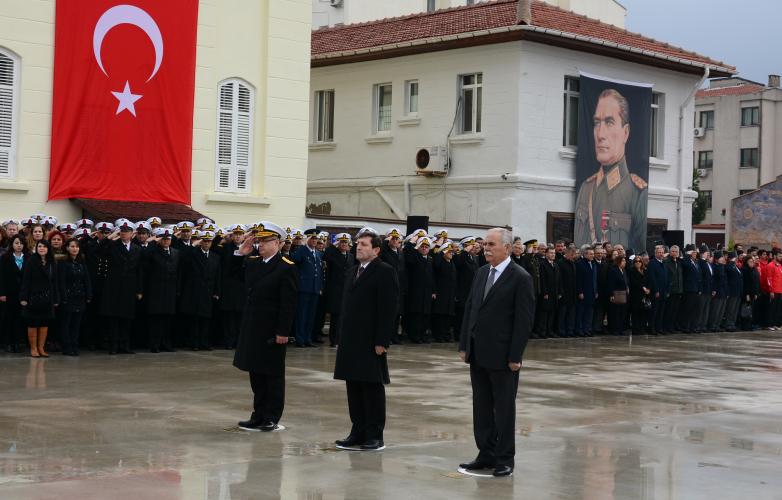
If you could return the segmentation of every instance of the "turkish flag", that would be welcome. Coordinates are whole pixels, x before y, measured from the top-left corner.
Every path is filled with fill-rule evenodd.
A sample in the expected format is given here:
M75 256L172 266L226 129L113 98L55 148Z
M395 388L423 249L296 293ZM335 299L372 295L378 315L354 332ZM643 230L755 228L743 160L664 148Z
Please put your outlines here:
M52 133L49 199L86 198L110 200L190 203L196 45L198 0L79 0L58 0L56 6Z

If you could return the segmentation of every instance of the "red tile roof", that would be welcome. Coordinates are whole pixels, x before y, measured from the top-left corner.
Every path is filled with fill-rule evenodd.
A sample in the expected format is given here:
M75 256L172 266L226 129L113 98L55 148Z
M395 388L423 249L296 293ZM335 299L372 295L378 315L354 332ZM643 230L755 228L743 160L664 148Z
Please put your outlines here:
M755 93L763 91L765 87L761 85L751 84L742 84L739 85L709 89L701 89L696 94L696 98L703 98L727 96L735 96Z
M153 216L160 217L164 223L176 223L182 221L194 221L205 216L185 205L174 203L158 203L117 201L76 198L71 200L84 211L85 216L96 221L101 220L112 222L118 218L127 218L132 221L145 220Z
M445 37L485 30L517 26L516 13L517 0L497 0L477 3L473 5L368 22L317 30L312 33L312 59L320 59L328 54L374 48L437 37ZM733 71L733 67L701 55L553 6L538 0L532 2L532 27L558 31L573 35L598 39L603 42L627 46L636 51L646 51L695 63L716 66Z

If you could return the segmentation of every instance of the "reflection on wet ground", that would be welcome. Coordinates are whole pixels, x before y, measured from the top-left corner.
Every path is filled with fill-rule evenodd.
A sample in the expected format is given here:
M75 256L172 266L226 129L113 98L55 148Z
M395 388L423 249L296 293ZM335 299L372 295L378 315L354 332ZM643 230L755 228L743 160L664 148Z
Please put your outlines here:
M772 332L717 335L531 341L522 372L518 406L516 474L510 479L478 479L454 473L458 462L475 456L471 430L471 397L467 367L458 361L452 345L394 347L390 359L393 384L388 387L387 450L381 453L339 452L332 441L345 435L349 427L343 383L331 380L335 351L328 349L290 350L284 432L267 434L240 432L234 425L249 414L251 398L247 376L231 367L231 352L146 354L120 358L88 354L78 358L35 359L0 355L0 499L248 499L252 498L347 499L415 498L651 499L782 498L782 335Z

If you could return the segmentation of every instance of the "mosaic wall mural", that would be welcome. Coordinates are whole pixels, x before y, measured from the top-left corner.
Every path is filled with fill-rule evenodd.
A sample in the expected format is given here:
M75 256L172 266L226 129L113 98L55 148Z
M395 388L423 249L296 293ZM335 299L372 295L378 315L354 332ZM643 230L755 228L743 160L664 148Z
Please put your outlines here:
M763 248L782 247L782 175L774 181L761 186L758 190L748 193L733 200L731 212L731 232L730 239L735 243L745 244L745 248L751 244Z

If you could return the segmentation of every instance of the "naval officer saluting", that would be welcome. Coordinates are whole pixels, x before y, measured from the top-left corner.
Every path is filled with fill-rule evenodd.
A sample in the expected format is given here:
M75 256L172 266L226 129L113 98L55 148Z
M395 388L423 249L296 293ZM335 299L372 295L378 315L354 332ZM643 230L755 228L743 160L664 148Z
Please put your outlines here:
M249 372L251 385L254 395L253 412L249 420L239 422L239 427L248 431L263 431L268 432L282 429L279 423L284 408L286 347L295 315L298 290L298 276L295 263L280 254L282 240L286 235L285 231L275 224L264 221L257 224L253 237L248 237L234 254L236 258L243 258L245 267L245 288L247 295L238 341L233 364L240 370ZM257 251L253 250L255 242L258 246Z

